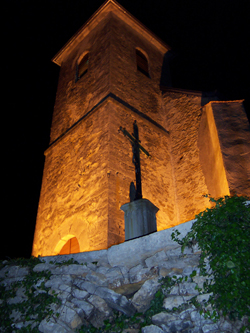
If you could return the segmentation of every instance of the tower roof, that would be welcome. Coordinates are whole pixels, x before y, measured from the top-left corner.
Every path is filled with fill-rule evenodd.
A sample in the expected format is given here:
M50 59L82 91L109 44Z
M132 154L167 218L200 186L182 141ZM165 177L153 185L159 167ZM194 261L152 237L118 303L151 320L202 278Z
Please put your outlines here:
M60 66L63 60L67 56L74 45L78 44L82 39L86 37L93 28L111 12L136 30L158 48L165 54L171 48L166 44L146 27L115 0L106 0L104 3L70 39L63 47L52 59L53 62Z

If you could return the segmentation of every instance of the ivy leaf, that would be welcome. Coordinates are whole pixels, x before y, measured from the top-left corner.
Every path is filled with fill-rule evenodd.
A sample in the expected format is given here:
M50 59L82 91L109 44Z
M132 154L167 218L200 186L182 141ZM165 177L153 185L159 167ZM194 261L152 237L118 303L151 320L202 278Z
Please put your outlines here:
M235 262L230 261L229 260L226 264L228 268L232 269L232 268L236 267L234 263Z

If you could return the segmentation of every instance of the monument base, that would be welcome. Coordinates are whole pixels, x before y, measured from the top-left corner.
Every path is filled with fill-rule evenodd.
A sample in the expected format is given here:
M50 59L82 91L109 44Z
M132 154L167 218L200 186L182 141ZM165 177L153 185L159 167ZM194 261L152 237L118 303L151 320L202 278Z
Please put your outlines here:
M122 205L120 209L125 212L125 241L133 239L139 237L144 236L157 231L156 220L156 214L159 209L147 199L140 199L135 201Z

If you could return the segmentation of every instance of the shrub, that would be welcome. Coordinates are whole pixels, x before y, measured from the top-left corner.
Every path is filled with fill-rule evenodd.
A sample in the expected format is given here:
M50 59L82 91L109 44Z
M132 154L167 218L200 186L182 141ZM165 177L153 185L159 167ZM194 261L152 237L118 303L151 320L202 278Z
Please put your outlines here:
M181 240L178 237L180 233L176 229L172 236L172 238L182 245L182 250L187 246L198 243L201 253L199 266L201 270L201 274L207 277L207 281L204 285L204 292L209 293L214 293L210 297L209 302L216 312L224 316L228 315L231 320L235 320L240 319L244 316L250 317L250 205L247 198L234 196L232 197L227 196L216 200L212 198L209 200L215 204L212 208L208 209L196 216L197 220L193 225L190 232Z

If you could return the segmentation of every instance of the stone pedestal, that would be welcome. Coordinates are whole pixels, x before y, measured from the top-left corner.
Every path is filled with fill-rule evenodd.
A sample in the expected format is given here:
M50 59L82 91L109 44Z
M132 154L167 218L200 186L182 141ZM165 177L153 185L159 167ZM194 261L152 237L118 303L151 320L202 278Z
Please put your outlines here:
M156 220L156 214L159 209L147 199L141 199L122 205L120 209L125 212L125 241L129 240L149 234L157 231Z

